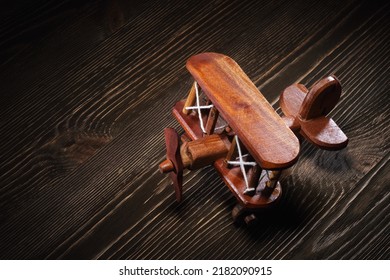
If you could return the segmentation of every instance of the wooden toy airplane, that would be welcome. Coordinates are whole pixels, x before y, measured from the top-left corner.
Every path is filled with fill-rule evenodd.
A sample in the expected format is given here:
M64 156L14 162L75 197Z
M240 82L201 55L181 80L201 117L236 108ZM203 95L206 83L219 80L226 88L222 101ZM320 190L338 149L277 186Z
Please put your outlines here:
M235 61L225 55L214 53L203 53L190 57L185 65L195 80L186 100L179 101L173 108L173 114L185 131L181 138L173 128L164 129L167 154L167 159L160 164L159 168L162 173L169 173L173 182L177 201L182 201L183 168L193 170L212 164L238 201L232 212L233 220L239 224L243 222L250 224L256 221L256 212L274 205L280 198L282 191L279 180L282 170L290 167L299 159L300 143L297 137L302 136L317 147L330 150L343 149L349 140L332 119L326 116L336 106L341 94L341 85L335 76L329 76L318 81L308 90L303 84L295 84L285 88L280 97L280 106L285 116L280 117ZM205 99L201 99L201 91Z

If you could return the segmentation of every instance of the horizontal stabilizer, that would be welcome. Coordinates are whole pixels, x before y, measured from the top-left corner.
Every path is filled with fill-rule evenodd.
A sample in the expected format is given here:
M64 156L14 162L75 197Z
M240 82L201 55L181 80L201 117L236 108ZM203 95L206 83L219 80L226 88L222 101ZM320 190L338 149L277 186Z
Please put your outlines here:
M319 117L311 120L301 122L301 130L300 132L306 139L322 149L333 150L338 150L343 148L347 145L348 141L347 137L334 121L330 118L326 117Z
M292 117L295 119L298 115L300 111L303 102L308 92L308 90L304 85L300 84L293 84L285 89L280 96L279 102L282 110L285 116Z

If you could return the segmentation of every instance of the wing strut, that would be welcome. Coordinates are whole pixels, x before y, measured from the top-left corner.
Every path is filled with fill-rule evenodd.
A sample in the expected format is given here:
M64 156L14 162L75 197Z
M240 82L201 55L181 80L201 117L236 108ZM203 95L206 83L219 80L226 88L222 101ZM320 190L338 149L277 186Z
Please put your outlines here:
M243 157L237 134L236 136L235 134L235 139L237 147L238 153L238 161L227 161L228 164L233 165L239 165L245 182L246 188L244 192L246 194L251 193L255 191L255 188L251 187L250 189L248 180L245 169L245 165L254 166L258 165L257 164L256 162L249 162L243 161Z
M201 107L200 102L198 86L196 81L194 81L194 85L196 97L196 106L189 106L184 108L187 110L197 110L198 115L201 129L203 133L207 133L206 132L203 121L201 111L201 109L209 109L213 107L213 105L212 104L208 105L202 105Z

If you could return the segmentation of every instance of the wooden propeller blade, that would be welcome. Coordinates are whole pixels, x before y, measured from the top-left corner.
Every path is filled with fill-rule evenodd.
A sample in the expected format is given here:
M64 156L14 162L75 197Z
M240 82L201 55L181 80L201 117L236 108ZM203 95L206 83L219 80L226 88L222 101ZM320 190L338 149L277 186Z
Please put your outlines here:
M177 202L181 202L182 200L182 191L183 177L183 173L182 171L177 173L171 172L170 171L170 176L172 180L175 192Z
M176 131L172 128L165 128L164 133L167 153L166 155L168 160L170 160L174 167L174 170L170 172L170 176L172 180L175 191L177 201L180 202L182 199L182 193L183 171L183 166L182 159L180 153L180 140L179 136Z

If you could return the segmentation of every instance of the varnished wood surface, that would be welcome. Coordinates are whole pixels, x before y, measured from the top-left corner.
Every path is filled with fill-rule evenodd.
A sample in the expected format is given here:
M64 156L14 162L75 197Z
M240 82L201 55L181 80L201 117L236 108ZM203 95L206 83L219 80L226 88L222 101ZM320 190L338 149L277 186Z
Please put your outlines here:
M390 6L384 1L139 1L41 1L15 1L1 9L0 72L1 82L0 109L0 258L5 259L201 259L390 259L389 128ZM278 209L265 214L259 226L250 229L234 227L229 215L236 201L212 167L184 174L184 202L177 205L169 177L159 173L157 166L165 157L163 127L180 128L171 114L171 107L188 93L192 80L184 64L191 55L208 51L224 53L236 61L280 114L276 100L283 89L293 83L309 84L329 74L336 74L343 87L341 99L330 115L350 139L347 149L335 152L319 150L304 141L298 163L282 178L283 196Z
M297 161L299 152L299 142L295 135L285 124L272 107L236 62L229 57L221 54L213 53L203 53L191 57L187 62L187 67L190 72L225 120L238 136L255 160L262 168L267 169L285 168L290 167Z
M345 148L348 143L348 138L332 119L328 115L337 104L341 95L341 85L335 76L328 76L316 82L309 90L303 84L295 84L286 88L281 94L279 98L279 104L284 115L282 119L287 120L286 124L296 133L298 131L312 144L322 149L331 150L339 150Z
M244 180L243 174L239 166L227 166L226 160L233 160L237 155L237 151L231 148L234 147L236 142L235 138L229 140L226 133L197 137L199 131L201 133L200 127L197 115L186 115L182 112L185 105L183 101L179 101L175 106L173 113L180 125L185 131L185 135L187 135L194 141L187 144L189 146L198 142L203 146L207 142L206 137L211 137L212 135L214 139L222 140L208 151L209 159L212 158L214 159L208 163L213 165L215 169L219 174L221 179L225 182L226 186L230 189L232 194L237 198L237 202L244 208L248 209L250 208L255 210L272 207L274 203L277 203L281 196L281 190L279 187L275 189L272 195L268 196L261 195L267 179L264 173L264 180L254 180L258 183L256 189L256 194L251 196L246 195L245 193L247 186ZM194 168L199 168L206 165L195 164ZM181 153L183 159L185 154L190 152L188 148L187 153ZM250 181L251 177L248 170L248 181ZM194 159L194 153L189 157ZM260 170L261 173L260 165L256 165ZM206 150L204 147L198 150ZM171 180L174 181L175 177Z

